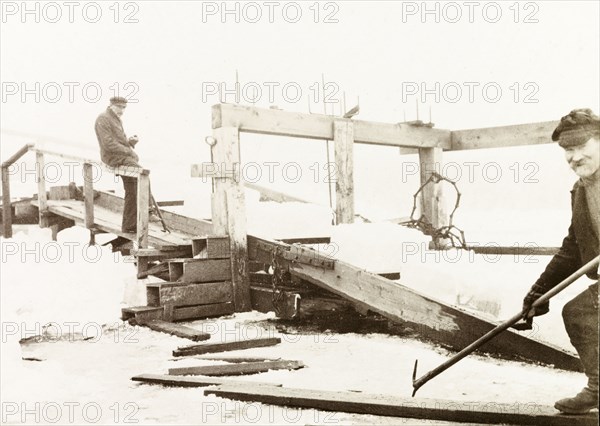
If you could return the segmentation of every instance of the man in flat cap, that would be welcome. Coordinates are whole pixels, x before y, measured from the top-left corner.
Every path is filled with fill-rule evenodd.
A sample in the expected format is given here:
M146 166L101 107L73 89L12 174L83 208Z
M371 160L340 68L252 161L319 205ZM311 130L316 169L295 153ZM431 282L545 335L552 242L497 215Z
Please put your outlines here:
M590 109L576 109L563 117L552 135L552 140L557 142L564 150L567 162L580 179L576 182L571 192L572 216L570 227L559 251L551 260L544 271L526 296L523 303L523 315L529 326L534 316L543 315L549 311L549 303L534 308L530 307L534 301L599 254L600 226L600 119ZM596 281L564 306L562 313L564 323L571 342L577 351L588 380L587 386L574 397L561 399L555 403L555 407L562 412L570 414L583 414L598 406L599 384L598 362L599 350L598 325L598 269L587 274L589 278Z
M123 129L121 118L127 105L127 100L122 97L111 97L110 104L105 111L98 116L95 123L95 130L100 147L101 155L101 160L110 167L130 166L128 167L142 167L138 164L139 158L133 148L137 144L138 140L137 136L127 137ZM125 192L124 209L122 221L122 232L135 233L137 226L137 178L129 176L121 175Z

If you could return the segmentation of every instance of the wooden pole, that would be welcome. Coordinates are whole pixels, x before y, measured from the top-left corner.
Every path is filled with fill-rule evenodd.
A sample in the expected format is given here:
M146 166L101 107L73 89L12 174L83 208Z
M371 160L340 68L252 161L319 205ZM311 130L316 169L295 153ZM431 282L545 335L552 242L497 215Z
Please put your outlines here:
M39 219L39 226L43 228L48 227L48 218L47 220L48 210L47 195L45 182L44 169L45 164L44 161L44 154L40 152L36 152L36 167L38 190L38 197Z
M334 143L336 170L335 180L336 194L336 212L337 224L345 223L349 224L354 222L354 193L353 170L354 127L352 121L348 119L336 119L334 122ZM332 177L328 175L328 180Z
M421 196L421 211L426 221L430 223L436 229L441 227L447 225L448 221L443 206L442 184L431 182L422 188ZM420 172L420 184L424 185L434 172L441 170L442 160L442 148L419 148ZM440 239L434 238L431 243L431 248L439 248L443 246L445 242Z
M213 232L218 235L226 235L230 236L231 261L231 268L233 288L233 300L236 312L251 311L250 289L247 271L247 243L245 199L243 186L239 175L240 167L239 131L237 127L221 127L213 130L213 136L216 142L211 148L213 161L221 171L220 178L214 178L214 190L212 201Z
M12 238L12 210L10 194L10 177L8 167L2 167L1 171L2 179L2 187L3 223L3 234L4 238Z
M84 192L85 220L85 227L89 229L93 228L94 224L94 203L93 180L93 169L92 164L88 163L84 163Z
M138 175L137 200L137 237L138 249L148 248L148 235L149 193L150 189L149 176L149 171L146 170Z

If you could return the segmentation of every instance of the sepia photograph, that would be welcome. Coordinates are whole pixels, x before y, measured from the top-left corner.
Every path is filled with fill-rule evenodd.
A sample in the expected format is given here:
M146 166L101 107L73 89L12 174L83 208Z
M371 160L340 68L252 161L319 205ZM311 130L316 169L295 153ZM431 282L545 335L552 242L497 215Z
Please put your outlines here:
M406 1L196 1L190 0L0 1L0 326L0 425L504 425L595 426L599 422L600 134L600 4L598 0Z

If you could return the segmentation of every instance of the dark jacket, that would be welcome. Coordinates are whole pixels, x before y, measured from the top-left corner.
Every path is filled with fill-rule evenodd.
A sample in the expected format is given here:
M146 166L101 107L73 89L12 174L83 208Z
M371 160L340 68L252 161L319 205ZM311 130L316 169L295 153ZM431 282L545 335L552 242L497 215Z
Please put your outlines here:
M571 192L572 216L571 225L559 251L552 259L536 283L547 290L551 289L582 266L594 258L599 255L599 237L594 229L591 214L598 214L598 212L593 213L589 211L584 187L577 181ZM586 275L591 279L599 279L595 270Z
M114 112L107 108L107 110L99 115L95 123L95 130L100 147L101 159L107 165L113 167L124 166L141 167L138 163L139 158L133 149L124 132L121 120Z

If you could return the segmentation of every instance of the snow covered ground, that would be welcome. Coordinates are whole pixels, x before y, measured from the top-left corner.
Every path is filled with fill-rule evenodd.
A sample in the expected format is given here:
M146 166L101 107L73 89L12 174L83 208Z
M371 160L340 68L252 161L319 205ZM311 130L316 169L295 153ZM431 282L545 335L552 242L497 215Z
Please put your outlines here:
M104 247L82 245L88 239L85 230L73 228L60 232L58 242L51 242L49 230L32 227L18 227L12 240L2 240L2 383L3 423L81 423L204 424L429 424L433 422L295 409L232 401L204 395L202 389L171 388L133 383L129 378L141 373L166 373L167 368L219 362L194 359L173 359L171 351L178 346L189 344L187 340L123 324L119 319L121 306L145 304L145 280L135 280L133 264ZM427 239L418 232L387 223L345 225L330 229L328 212L308 205L286 206L249 200L249 228L259 233L268 221L252 222L254 217L280 217L293 211L297 213L287 226L298 229L331 232L334 256L370 270L402 270L402 283L444 301L466 307L499 306L496 319L504 319L518 311L523 294L544 265L545 259L532 263L508 256L493 261L479 256L456 253L438 256L424 249ZM195 321L187 324L212 334L214 341L281 336L281 345L230 353L300 360L308 367L295 371L276 371L238 378L242 380L278 383L291 387L409 396L412 390L411 378L414 359L419 359L421 375L453 355L445 350L416 340L383 334L281 333L272 321L272 315L252 312L224 318ZM479 355L469 357L420 389L419 396L464 401L503 402L527 407L531 404L551 405L555 399L577 391L584 381L583 375L517 362L502 361ZM537 321L536 336L569 349L560 318L560 307L576 290L570 289L553 302L551 313ZM312 229L305 218L312 213ZM20 346L22 338L31 338Z

